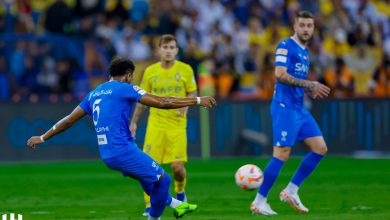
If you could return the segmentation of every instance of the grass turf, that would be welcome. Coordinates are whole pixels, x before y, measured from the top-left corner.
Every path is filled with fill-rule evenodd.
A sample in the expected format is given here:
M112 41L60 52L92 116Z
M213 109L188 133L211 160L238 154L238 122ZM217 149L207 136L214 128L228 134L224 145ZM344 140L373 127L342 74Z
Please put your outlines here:
M124 178L118 173L110 170L100 161L86 161L76 162L65 162L5 164L0 164L0 213L16 213L23 214L23 220L67 219L71 220L82 219L148 219L141 216L144 208L143 199L141 188L135 180ZM327 157L322 162L319 167L303 186L300 191L301 199L310 210L309 215L303 215L296 212L287 205L278 201L278 194L288 182L299 163L300 159L294 158L290 159L283 169L279 178L270 193L269 200L272 207L279 215L271 219L325 219L350 220L385 219L390 219L389 199L390 195L390 160L367 160L336 157ZM249 163L255 163L263 169L269 158L242 158L240 159L219 159L207 161L197 160L192 160L187 164L188 176L187 195L190 201L199 205L199 211L184 217L184 219L209 220L265 219L265 216L255 216L250 214L249 205L255 195L256 191L243 191L234 184L234 173L239 166ZM171 208L167 207L162 219L174 219Z

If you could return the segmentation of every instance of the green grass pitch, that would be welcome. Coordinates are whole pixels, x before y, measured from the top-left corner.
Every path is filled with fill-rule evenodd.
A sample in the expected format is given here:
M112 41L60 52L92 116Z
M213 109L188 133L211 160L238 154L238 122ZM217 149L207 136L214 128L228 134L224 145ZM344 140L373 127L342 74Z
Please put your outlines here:
M251 215L249 206L255 195L256 191L243 191L236 186L234 180L234 174L237 168L243 164L254 163L263 169L270 157L264 158L219 159L207 161L199 160L191 160L187 165L188 177L187 194L190 201L199 205L199 210L183 218L189 220L220 220L273 219L300 219L347 220L390 219L390 160L368 160L337 157L328 157L323 160L319 167L303 185L300 191L301 199L310 210L309 215L303 215L296 212L287 205L278 201L278 194L288 182L299 163L301 159L293 158L288 161L274 187L270 192L269 201L272 207L279 215L271 218ZM23 214L23 220L66 219L70 220L83 219L144 219L148 218L140 216L144 208L141 186L134 180L122 177L120 173L109 170L101 161L86 161L76 162L67 162L24 163L16 164L0 164L0 213L16 213ZM162 219L173 219L172 210L168 207L164 213Z

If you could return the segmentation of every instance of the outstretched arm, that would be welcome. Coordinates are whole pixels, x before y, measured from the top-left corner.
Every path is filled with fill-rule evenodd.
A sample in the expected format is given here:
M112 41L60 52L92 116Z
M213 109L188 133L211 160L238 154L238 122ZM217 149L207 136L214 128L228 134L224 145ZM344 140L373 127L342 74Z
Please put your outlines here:
M169 97L164 97L153 95L149 93L145 93L140 99L138 103L134 112L133 117L130 124L130 130L132 133L134 140L136 135L137 125L138 120L147 106L152 107L163 109L174 109L191 106L192 105L198 104L206 108L210 108L216 105L215 98L206 96L202 97L187 97L183 98Z
M314 81L304 80L296 78L287 73L287 67L277 66L275 69L276 80L281 83L292 86L306 88L309 92L312 98L316 99L317 98L325 98L328 96L330 92L330 88L318 82Z
M86 113L81 107L77 106L72 112L72 113L68 115L59 121L51 128L45 133L43 135L39 136L32 136L27 142L28 147L35 149L37 144L40 144L54 136L68 129L69 128L76 122L82 118L86 115Z
M147 106L152 107L163 109L173 109L185 107L190 106L197 104L201 105L201 106L206 108L210 108L216 105L216 100L212 97L207 96L201 97L187 97L183 98L171 97L164 97L153 95L149 93L144 94L139 101L139 102Z

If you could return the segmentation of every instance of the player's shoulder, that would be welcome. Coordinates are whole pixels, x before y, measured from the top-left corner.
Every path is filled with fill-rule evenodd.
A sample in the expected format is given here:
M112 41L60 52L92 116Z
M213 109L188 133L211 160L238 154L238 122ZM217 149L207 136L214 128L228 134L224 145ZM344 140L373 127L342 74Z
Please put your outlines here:
M277 48L290 48L292 45L292 39L290 38L288 38L283 40L278 44Z
M191 72L193 71L191 66L188 64L181 61L176 61L177 68L184 71L185 72Z
M145 73L149 73L159 69L161 68L160 63L161 62L158 62L154 63L150 65L145 69Z
M284 40L279 43L276 49L276 55L284 55L284 56L288 55L289 51L293 49L291 46L291 38L288 38Z
M117 83L117 89L122 92L129 91L133 91L137 92L142 89L138 86L138 85L126 83L124 82L120 82L122 83Z

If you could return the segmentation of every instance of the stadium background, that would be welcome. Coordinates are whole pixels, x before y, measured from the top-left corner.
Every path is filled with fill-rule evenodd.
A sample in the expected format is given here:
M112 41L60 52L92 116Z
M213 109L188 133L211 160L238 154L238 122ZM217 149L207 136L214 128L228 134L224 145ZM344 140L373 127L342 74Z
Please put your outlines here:
M295 12L302 9L310 11L314 14L317 27L309 47L311 63L309 79L320 81L332 88L331 98L323 101L305 100L306 106L312 111L322 130L329 146L330 159L326 160L305 189L310 193L306 198L314 206L326 206L330 208L317 210L314 219L329 219L329 209L336 209L334 219L389 219L390 215L385 203L390 194L388 174L389 159L358 160L350 157L377 158L388 158L390 149L390 0L220 0L0 0L0 187L0 213L19 212L31 219L125 219L129 216L139 216L142 205L140 188L119 178L97 161L96 137L90 119L85 119L63 134L48 141L36 152L25 147L26 139L45 130L75 107L88 91L108 79L107 67L112 57L119 55L128 57L136 62L135 82L139 83L146 66L157 61L156 42L161 34L170 33L177 37L180 50L178 59L190 64L195 71L200 94L216 96L219 106L211 111L190 107L188 133L190 161L189 166L189 195L203 206L203 212L188 219L235 219L247 214L247 206L253 195L238 190L232 179L235 169L245 163L254 163L263 168L271 152L271 123L269 115L269 103L273 93L273 53L278 41L291 35L291 26ZM294 158L277 185L280 189L288 180L298 163ZM111 194L107 192L100 195L93 192L107 191L105 184L114 185L119 192L134 191L132 195ZM142 146L146 123L144 114L137 136L137 143ZM222 191L212 200L204 189L214 186ZM297 215L277 206L275 208L289 213L284 219L300 219ZM293 154L299 157L306 152L299 145ZM120 208L109 205L120 197ZM80 159L94 159L90 162L74 162ZM321 188L328 188L327 195L321 193ZM318 201L317 196L323 197L327 201ZM231 198L237 203L227 202ZM34 164L31 160L41 161Z
M180 49L179 59L190 64L195 72L200 94L215 96L219 101L219 107L208 112L192 107L190 111L188 131L190 156L208 158L212 156L259 155L270 153L271 124L268 107L273 93L273 52L278 42L291 35L291 26L295 12L302 9L313 12L317 27L309 47L311 63L309 79L321 81L332 88L331 98L321 102L306 101L306 106L312 110L330 146L330 153L347 154L359 153L376 155L389 150L390 130L389 104L390 90L390 1L339 0L303 1L239 0L235 1L195 0L168 0L164 1L128 0L66 0L62 1L44 0L4 0L0 7L0 96L2 108L1 124L2 160L89 158L96 158L96 142L92 127L82 124L68 132L68 136L57 137L43 146L44 150L39 155L26 151L24 144L25 139L50 127L52 123L77 105L87 92L108 79L107 67L112 57L119 55L131 58L137 64L135 82L140 83L145 66L157 61L156 42L161 34L169 33L176 35ZM142 146L145 123L143 119L137 141ZM262 138L252 137L259 133Z

